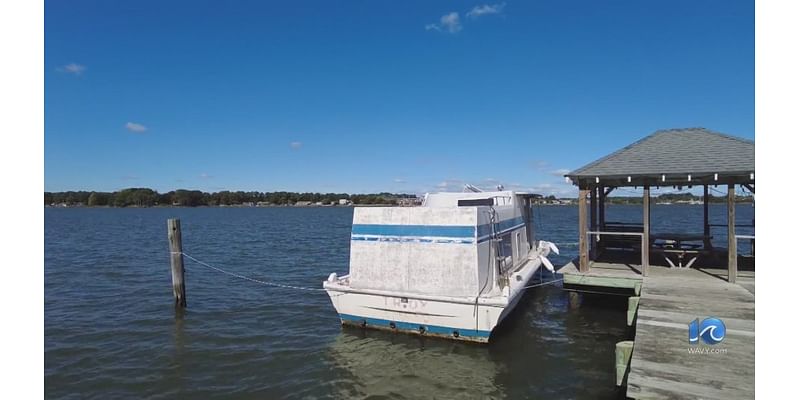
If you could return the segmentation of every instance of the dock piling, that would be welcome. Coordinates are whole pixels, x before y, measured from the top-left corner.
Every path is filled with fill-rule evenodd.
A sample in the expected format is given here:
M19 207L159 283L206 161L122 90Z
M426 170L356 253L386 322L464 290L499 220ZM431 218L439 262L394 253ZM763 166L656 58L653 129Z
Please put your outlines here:
M622 386L629 371L629 367L634 345L634 341L623 341L617 343L615 350L616 382L616 386Z
M172 218L167 220L168 232L168 238L170 249L170 258L172 281L173 291L176 307L182 308L186 308L186 296L184 280L184 268L180 220L176 218Z
M638 308L640 297L638 296L632 296L628 298L627 322L627 326L633 326L634 324Z

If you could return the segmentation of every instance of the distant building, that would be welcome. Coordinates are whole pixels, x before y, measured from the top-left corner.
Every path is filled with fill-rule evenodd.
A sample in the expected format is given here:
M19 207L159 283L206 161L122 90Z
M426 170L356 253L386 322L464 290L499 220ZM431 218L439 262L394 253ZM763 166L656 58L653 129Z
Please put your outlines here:
M349 205L350 203L351 202L347 199L339 199L338 204L341 205Z
M411 198L398 198L396 203L400 206L412 207L421 205L422 201L422 199L415 197Z
M309 206L313 203L310 201L298 201L293 205L298 206Z

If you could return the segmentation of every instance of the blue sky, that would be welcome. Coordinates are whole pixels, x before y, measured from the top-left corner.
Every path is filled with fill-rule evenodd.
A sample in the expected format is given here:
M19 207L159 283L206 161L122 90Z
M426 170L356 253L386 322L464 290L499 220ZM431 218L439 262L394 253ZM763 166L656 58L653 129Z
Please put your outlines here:
M151 187L163 192L172 189L349 192L411 192L460 189L464 182L486 187L496 184L548 194L574 195L576 191L561 175L659 129L700 126L737 136L754 139L754 6L752 1L398 1L207 2L196 1L48 1L45 5L45 190L116 190L127 187Z

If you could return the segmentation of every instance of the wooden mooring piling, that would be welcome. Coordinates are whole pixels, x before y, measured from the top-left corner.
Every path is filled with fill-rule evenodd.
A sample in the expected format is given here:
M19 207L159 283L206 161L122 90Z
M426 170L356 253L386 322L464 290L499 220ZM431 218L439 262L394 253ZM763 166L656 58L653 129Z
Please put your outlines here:
M183 308L187 307L184 279L184 267L182 247L181 229L180 220L176 218L167 219L168 234L168 238L170 249L170 258L172 282L174 298L176 307Z

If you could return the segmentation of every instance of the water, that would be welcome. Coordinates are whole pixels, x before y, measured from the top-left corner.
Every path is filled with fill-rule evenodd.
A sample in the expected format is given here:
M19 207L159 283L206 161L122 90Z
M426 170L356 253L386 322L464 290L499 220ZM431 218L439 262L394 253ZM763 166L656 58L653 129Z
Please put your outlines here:
M569 308L568 296L560 287L546 286L530 290L488 346L341 327L325 292L304 292L268 287L222 275L186 260L187 311L177 316L173 307L165 219L178 216L182 221L184 251L207 262L247 276L301 286L319 287L330 272L347 273L352 208L49 209L45 210L45 393L48 398L471 398L618 398L614 383L614 343L627 338L625 298L585 297L582 306ZM535 213L538 236L561 244L562 255L552 259L560 266L577 254L577 209L573 207L542 207ZM653 206L654 230L697 231L702 217L702 206ZM607 220L634 220L642 214L639 206L610 206ZM725 222L725 206L711 206L712 222ZM753 208L743 205L737 211L740 223L751 221ZM715 242L725 243L724 229L715 230Z

